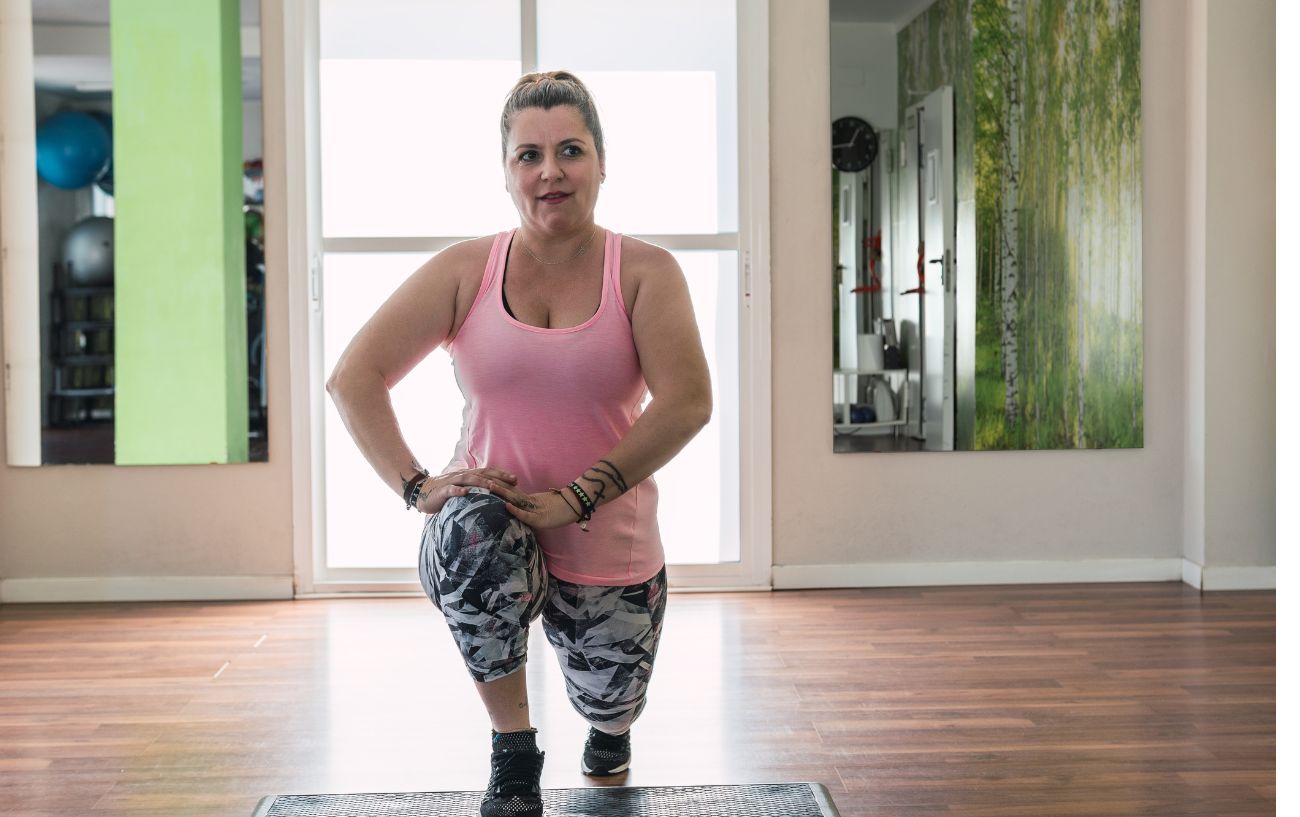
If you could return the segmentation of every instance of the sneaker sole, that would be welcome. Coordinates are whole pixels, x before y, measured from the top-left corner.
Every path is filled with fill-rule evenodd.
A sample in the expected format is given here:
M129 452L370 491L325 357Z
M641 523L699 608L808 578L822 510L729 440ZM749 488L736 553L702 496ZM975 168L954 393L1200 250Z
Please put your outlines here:
M505 812L515 817L543 817L544 813L544 805L539 805L534 808L529 808L525 810L515 811L511 811ZM480 817L484 813L480 809Z
M630 761L612 769L606 770L594 770L587 766L585 759L580 763L582 773L588 776L601 777L616 775L626 771L630 766Z

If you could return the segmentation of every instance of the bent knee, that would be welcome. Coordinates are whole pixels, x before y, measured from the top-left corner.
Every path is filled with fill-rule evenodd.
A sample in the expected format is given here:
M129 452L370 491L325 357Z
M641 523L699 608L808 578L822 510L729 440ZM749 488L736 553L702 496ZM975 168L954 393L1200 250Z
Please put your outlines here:
M490 620L474 622L475 629L498 626L510 621L516 626L525 625L538 615L545 601L546 576L540 551L530 528L511 515L500 498L492 495L476 493L450 499L423 544L421 558L426 567L425 592L447 616L466 622L485 614Z
M483 489L472 488L469 494L449 498L439 513L439 524L454 526L473 533L479 538L490 538L496 540L515 540L526 537L532 531L509 511L506 503L502 498Z

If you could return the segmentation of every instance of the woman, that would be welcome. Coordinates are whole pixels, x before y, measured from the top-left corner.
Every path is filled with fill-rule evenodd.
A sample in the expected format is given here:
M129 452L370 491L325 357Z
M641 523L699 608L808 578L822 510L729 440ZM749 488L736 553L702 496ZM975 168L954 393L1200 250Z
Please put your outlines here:
M446 618L492 723L492 775L480 811L486 817L542 814L539 779L543 761L529 717L525 670L528 625L539 616L559 659L571 704L591 724L581 766L587 775L617 775L630 765L630 726L642 711L663 620L667 580L656 518L657 490L651 475L676 455L709 420L712 408L709 376L684 276L668 251L596 226L593 214L606 167L603 136L593 101L585 86L569 72L524 75L507 98L501 121L504 180L520 216L517 229L451 246L421 266L374 315L342 354L328 387L353 438L376 471L408 504L427 514L419 561L421 585ZM402 440L387 391L439 344L448 348L466 403L462 433L451 463L438 475L428 475ZM647 388L654 398L641 410Z

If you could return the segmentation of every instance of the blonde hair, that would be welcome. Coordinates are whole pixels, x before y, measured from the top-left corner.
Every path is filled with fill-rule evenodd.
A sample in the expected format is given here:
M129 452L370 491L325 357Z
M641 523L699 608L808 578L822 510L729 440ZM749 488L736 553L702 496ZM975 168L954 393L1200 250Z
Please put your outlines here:
M508 136L515 115L524 109L538 107L548 110L559 105L571 105L577 108L593 138L598 157L604 159L603 134L593 98L584 84L572 72L560 71L526 73L519 79L507 97L501 118L502 159L505 160Z

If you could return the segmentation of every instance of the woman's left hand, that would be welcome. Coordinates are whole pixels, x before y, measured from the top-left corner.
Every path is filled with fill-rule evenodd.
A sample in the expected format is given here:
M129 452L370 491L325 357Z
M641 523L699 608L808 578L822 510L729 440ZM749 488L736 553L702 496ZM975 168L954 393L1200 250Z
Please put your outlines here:
M491 491L505 500L508 511L534 529L545 529L556 528L575 523L577 519L571 505L567 504L563 497L552 492L526 494L495 480L491 484Z

